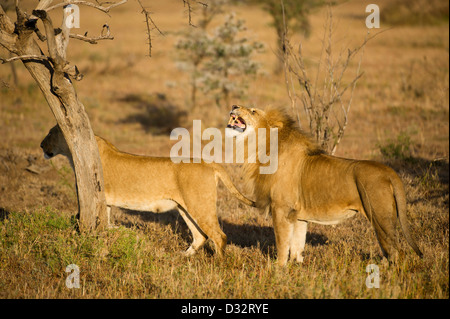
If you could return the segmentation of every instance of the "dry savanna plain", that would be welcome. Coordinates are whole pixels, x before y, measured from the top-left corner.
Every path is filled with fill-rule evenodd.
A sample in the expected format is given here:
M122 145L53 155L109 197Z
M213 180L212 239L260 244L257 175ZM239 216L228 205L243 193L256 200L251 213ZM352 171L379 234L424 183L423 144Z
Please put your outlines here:
M219 183L217 208L220 225L229 240L223 259L215 257L213 245L209 243L195 255L188 258L179 253L190 246L192 235L178 212L146 213L113 208L112 216L117 228L95 233L78 233L75 228L77 205L73 173L67 160L61 156L45 161L39 144L56 121L40 90L20 61L14 62L16 81L10 63L0 64L0 298L262 298L266 299L333 298L387 298L448 299L449 295L449 47L448 1L443 18L408 16L410 8L440 5L440 1L413 1L405 7L406 1L376 1L380 9L380 29L372 29L371 34L383 31L365 45L361 68L363 74L355 88L346 130L335 155L348 158L377 160L393 167L404 182L408 201L407 213L412 233L424 255L423 259L418 258L399 233L399 244L406 256L384 261L373 229L364 216L358 215L335 226L309 224L303 264L290 263L284 268L277 267L275 239L270 216L240 203ZM107 139L123 151L152 156L167 156L175 142L168 139L172 128L183 127L192 130L193 120L202 119L202 128L217 127L224 131L231 106L219 108L209 94L198 93L196 111L190 107L190 75L179 68L179 54L174 47L182 31L190 30L187 7L180 1L141 0L151 12L152 19L164 35L152 27L152 57L148 56L148 41L144 16L137 1L131 0L126 4L111 10L108 15L94 9L81 7L80 29L71 30L82 35L86 31L93 36L99 33L103 24L108 23L114 39L91 44L71 38L66 59L78 67L84 78L74 83L79 98L83 103L95 133ZM230 97L231 104L250 105L261 108L271 105L292 111L283 72L277 73L276 34L270 15L257 4L235 1L207 27L211 33L223 20L226 13L233 12L246 23L245 37L264 43L264 50L252 56L260 64L259 73L244 79L248 87L244 95ZM336 1L331 8L333 16L333 49L336 54L357 47L366 37L366 1ZM323 46L323 36L328 9L324 6L312 10L309 16L312 31L308 37L291 32L293 46L301 43L306 65L314 75ZM238 189L251 197L245 188L240 164L224 164ZM78 265L80 288L66 287L66 267L72 264ZM366 284L369 264L377 265L379 272L379 286L370 288ZM358 64L358 58L350 62L344 81L352 81ZM201 15L201 5L194 5L191 23L196 24ZM30 12L38 1L22 0L20 4ZM7 59L10 54L0 47L0 56ZM54 9L54 21L59 21L61 14ZM15 20L15 14L11 10L6 13ZM45 52L45 43L39 43Z

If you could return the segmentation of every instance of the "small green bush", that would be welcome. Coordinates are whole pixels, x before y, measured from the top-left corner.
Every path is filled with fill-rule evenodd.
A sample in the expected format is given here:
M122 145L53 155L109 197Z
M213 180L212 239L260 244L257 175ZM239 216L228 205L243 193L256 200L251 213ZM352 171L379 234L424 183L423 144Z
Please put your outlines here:
M389 139L386 143L382 144L377 144L377 146L384 157L389 160L408 160L412 158L412 154L411 147L412 144L410 135L405 132L401 132L396 139Z

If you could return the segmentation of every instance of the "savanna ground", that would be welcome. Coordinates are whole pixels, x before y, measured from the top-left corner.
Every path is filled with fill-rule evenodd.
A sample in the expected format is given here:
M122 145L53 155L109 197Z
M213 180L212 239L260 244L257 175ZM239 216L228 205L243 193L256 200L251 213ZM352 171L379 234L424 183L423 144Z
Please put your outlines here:
M76 199L73 174L66 159L58 157L46 162L39 147L40 141L56 122L35 82L20 63L16 62L18 85L14 85L9 64L0 65L0 297L7 298L449 298L449 176L448 171L449 131L448 12L447 20L419 25L412 21L397 25L370 41L365 49L362 67L364 75L356 86L348 127L336 155L350 158L379 160L395 168L405 183L408 202L408 215L413 233L425 257L418 259L400 234L400 245L407 253L405 258L388 263L383 260L373 229L361 215L334 227L310 224L304 264L289 264L285 270L275 267L276 251L271 218L238 202L221 184L218 193L218 213L221 225L229 239L225 259L216 259L210 244L190 259L179 254L189 246L192 237L181 217L175 212L156 214L113 209L114 221L121 227L96 234L79 234L75 230ZM158 27L166 32L166 36L154 36L152 58L147 57L145 26L137 2L133 1L112 11L111 17L83 7L81 13L81 29L96 34L102 24L108 22L115 39L94 45L70 40L68 60L77 65L85 77L75 84L79 97L84 103L95 133L106 138L122 150L133 153L167 157L174 142L169 140L169 131L178 126L191 128L193 119L202 119L203 128L211 126L225 127L227 120L227 110L217 110L213 102L203 95L200 100L203 113L193 114L189 109L189 77L176 68L174 46L177 37L173 32L189 28L186 12L181 1L153 1L147 1ZM232 103L262 107L269 105L290 106L283 75L274 75L276 38L269 15L256 6L235 5L228 8L246 21L250 36L266 44L266 51L256 56L264 71L249 81L248 95L237 99ZM365 37L365 4L361 1L348 1L334 7L336 48L357 46ZM324 7L311 14L312 35L301 43L308 63L314 65L321 50L321 39L326 11ZM80 289L66 289L66 267L75 263L80 269ZM366 288L366 266L375 263L380 270L380 288ZM227 168L237 186L244 191L239 166L228 164ZM392 27L383 21L383 9L388 2L378 0L381 10L381 28ZM35 1L21 1L29 8L35 7Z

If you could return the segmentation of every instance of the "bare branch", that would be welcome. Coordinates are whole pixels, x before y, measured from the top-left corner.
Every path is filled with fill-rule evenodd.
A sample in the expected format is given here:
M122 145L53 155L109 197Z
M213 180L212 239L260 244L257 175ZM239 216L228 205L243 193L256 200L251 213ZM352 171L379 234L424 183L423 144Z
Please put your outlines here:
M5 31L10 34L14 34L15 28L14 24L6 14L1 5L0 8L0 29L6 30ZM35 25L34 27L34 31L38 37L41 41L45 41L46 39ZM46 1L42 0L43 1L39 2L38 7L47 3L50 1ZM17 2L16 5L17 7Z
M48 60L48 57L47 57L43 55L25 55L21 56L16 56L9 58L5 59L0 57L0 60L2 64L3 64L16 61L17 60Z
M40 1L36 8L34 9L37 10L44 10L49 6L50 6L53 1L54 0L40 0Z
M152 24L156 30L163 36L164 36L164 34L157 26L154 22L150 15L149 11L147 14L150 22L151 22L151 26Z
M147 10L143 7L142 3L138 0L137 0L140 5L142 9L141 13L143 13L145 17L145 21L147 30L148 41L149 49L149 55L151 58L152 48L152 44L151 31L150 22L149 18L150 16Z
M145 20L147 31L149 50L149 55L151 58L152 48L152 39L151 32L152 26L162 35L164 36L164 34L157 26L154 22L152 18L151 19L150 11L146 9L143 5L140 0L137 0L137 1L141 7L142 11L140 12L145 15Z
M68 27L66 22L69 15L69 9L71 8L65 7L64 8L63 13L63 17L60 29L58 30L62 31L56 35L55 38L57 46L57 49L59 54L62 58L64 61L66 58L66 52L69 41L70 28Z
M107 28L107 31L106 35L103 35L103 34L97 37L87 37L87 33L84 35L74 34L70 34L69 37L72 38L83 41L93 44L97 44L99 40L113 40L114 38L114 36L110 35L109 26L105 24L103 29Z
M10 34L12 34L14 31L14 24L11 20L6 14L2 6L0 4L0 30L3 30Z
M55 69L57 69L61 71L65 64L65 60L60 54L57 43L55 33L52 22L50 18L45 10L33 10L33 15L41 19L44 25L46 35L47 39L47 43L50 56L55 65Z
M38 37L40 41L45 42L46 40L45 34L44 36L37 27L34 31Z
M99 3L95 4L91 2L83 0L73 0L71 1L65 1L61 3L59 3L53 6L49 7L44 10L47 11L47 12L60 7L63 7L70 4L82 5L92 7L101 11L105 13L107 13L113 8L121 5L127 2L129 0L120 0L122 1L112 3L110 6L105 7L100 4Z
M187 6L188 13L189 25L193 27L197 27L192 23L192 15L193 11L190 0L183 0L183 3L185 7Z
M346 127L348 123L348 113L349 113L353 97L354 90L356 86L356 83L358 80L363 74L363 73L364 72L360 73L360 70L364 53L364 49L366 44L368 40L369 30L366 35L365 40L362 45L362 46L357 49L363 48L361 54L356 73L356 77L350 85L352 85L350 96L346 109L342 104L342 109L344 113L344 124L340 127L338 132L336 141L332 149L331 153L333 156L344 134ZM372 38L379 34L379 33L376 34L370 38ZM349 55L350 57L350 52Z

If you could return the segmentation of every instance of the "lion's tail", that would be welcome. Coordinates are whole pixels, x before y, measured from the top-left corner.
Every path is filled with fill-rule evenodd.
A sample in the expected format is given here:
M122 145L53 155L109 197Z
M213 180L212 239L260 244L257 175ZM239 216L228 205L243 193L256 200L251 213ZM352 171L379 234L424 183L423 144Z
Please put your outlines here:
M220 179L231 193L237 198L244 203L252 207L256 207L256 203L253 201L247 198L239 192L239 190L235 187L228 174L223 167L217 164L213 164L215 165L212 165L215 172L216 177L219 177Z
M396 176L395 178L391 178L391 182L393 187L395 200L397 209L397 213L398 217L401 227L403 233L408 243L416 253L419 257L423 258L423 255L416 243L412 237L408 225L408 221L406 215L406 207L407 209L406 201L406 197L403 184L400 179Z

